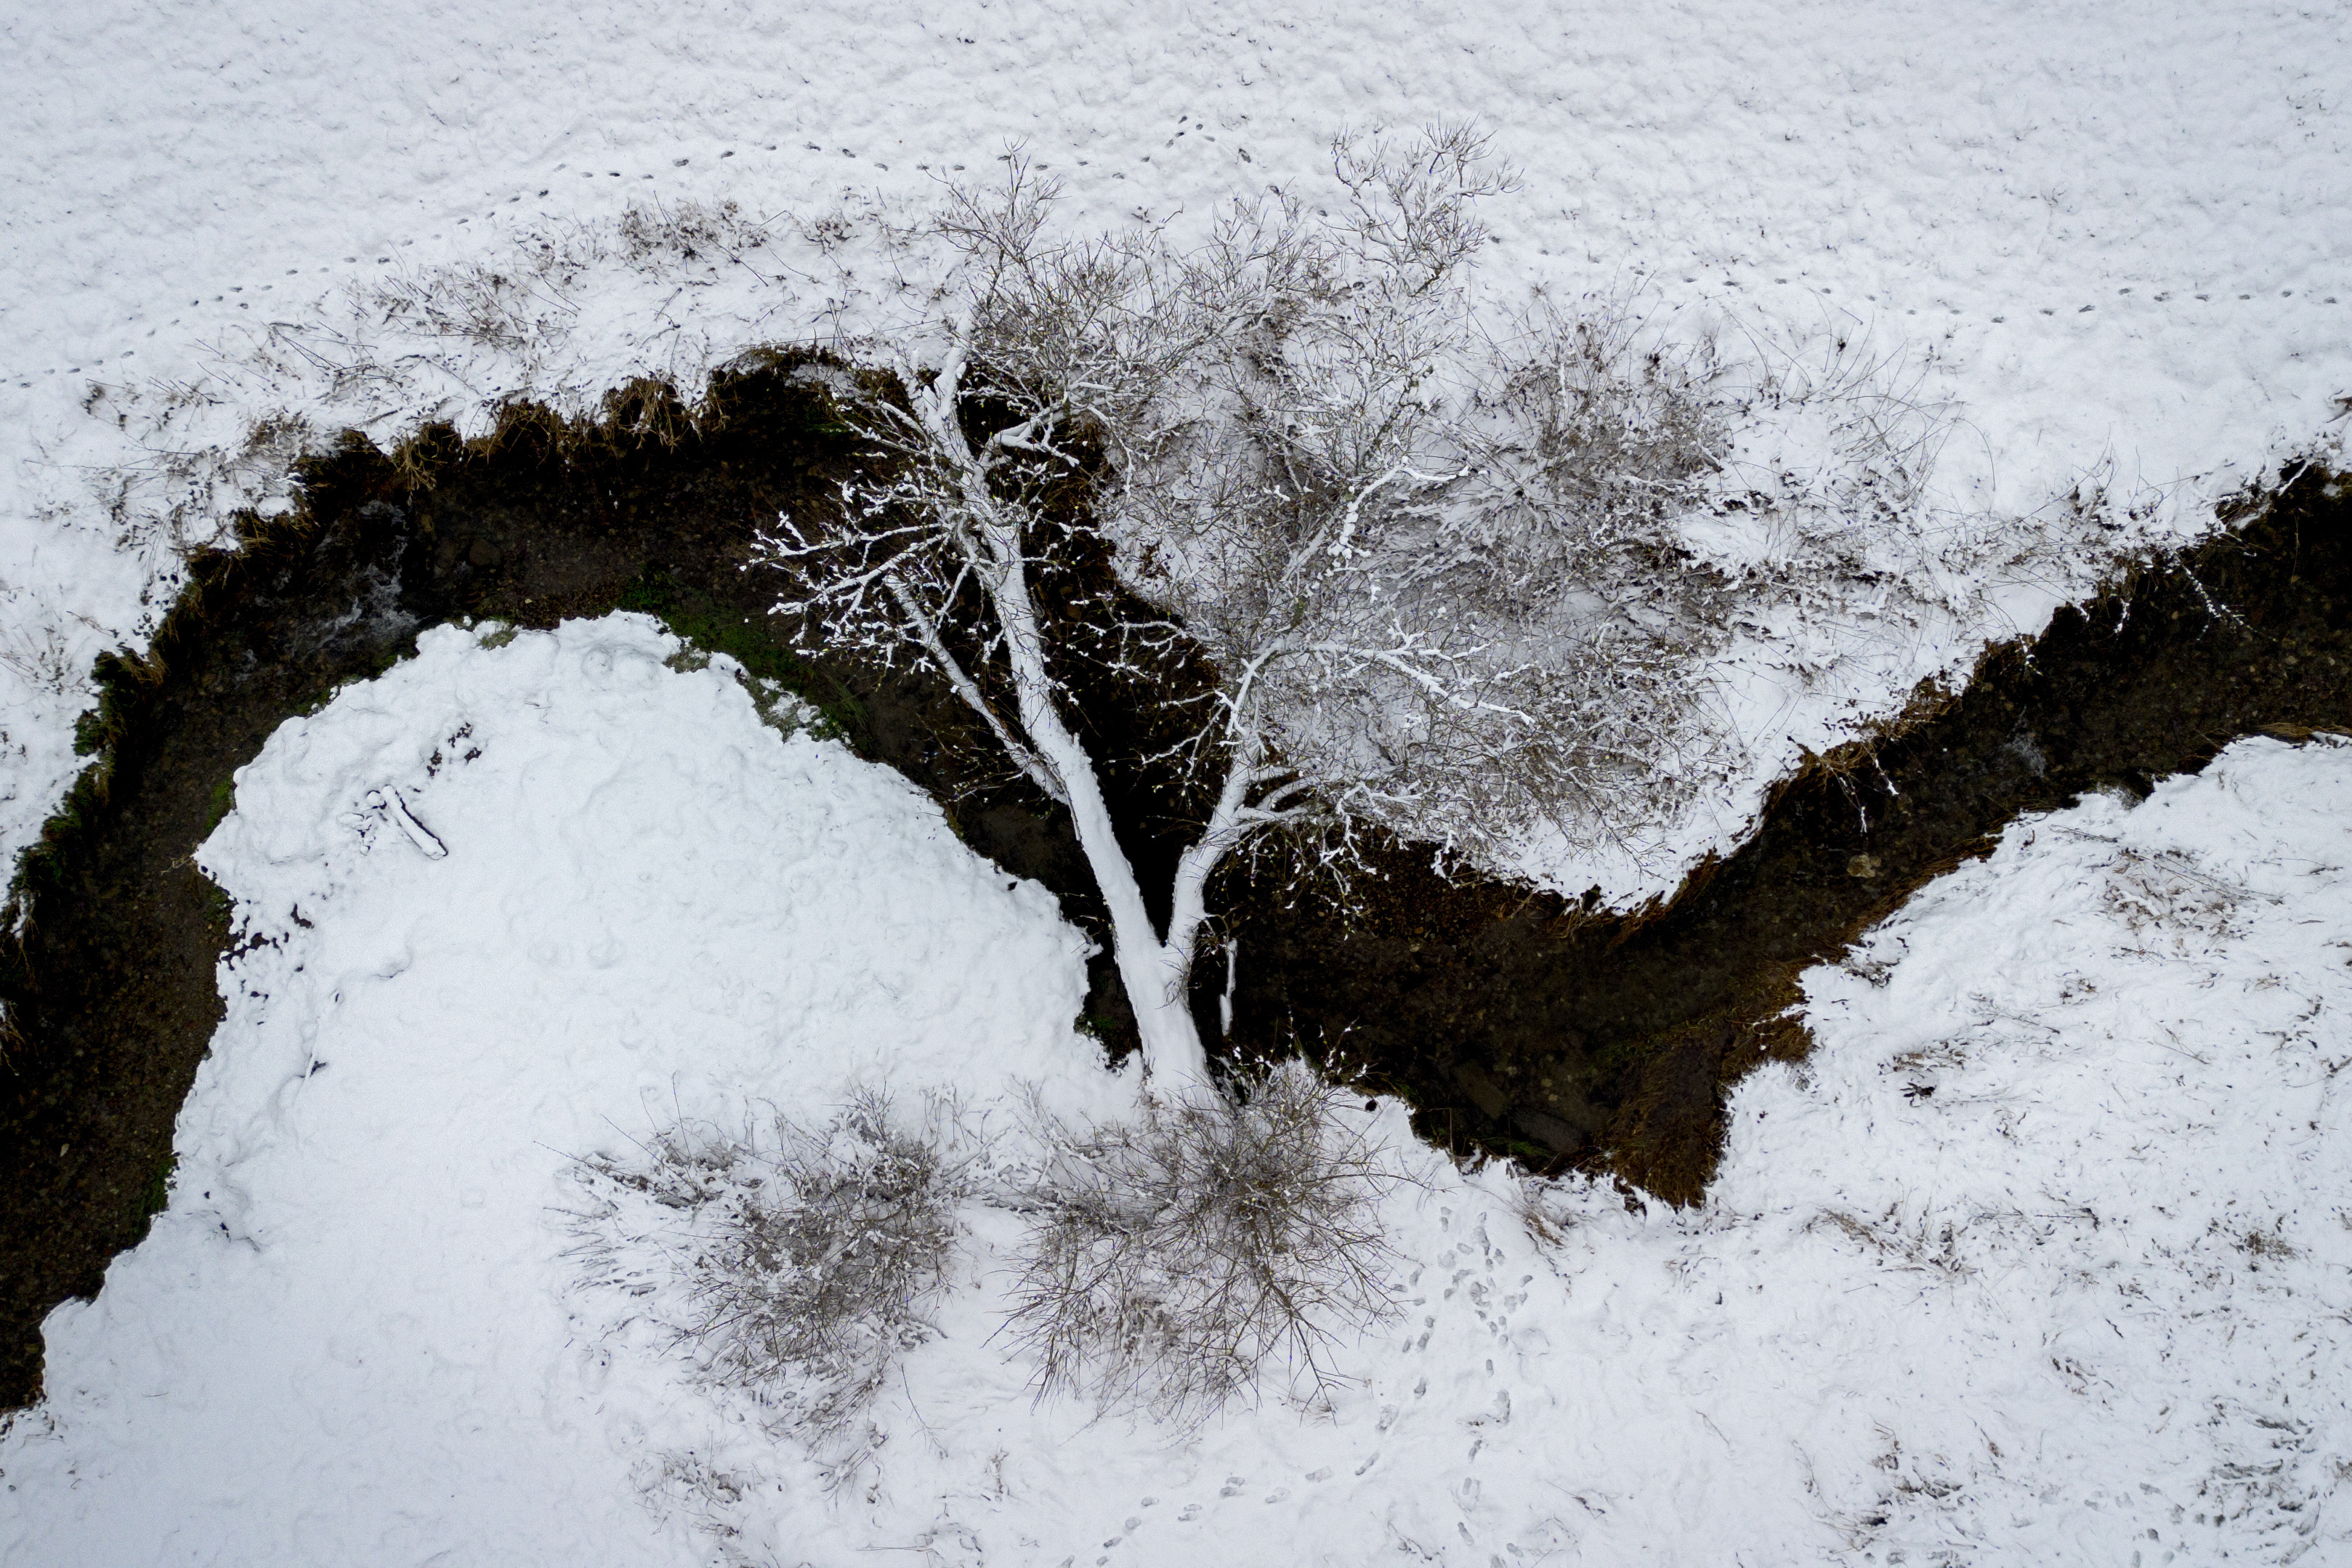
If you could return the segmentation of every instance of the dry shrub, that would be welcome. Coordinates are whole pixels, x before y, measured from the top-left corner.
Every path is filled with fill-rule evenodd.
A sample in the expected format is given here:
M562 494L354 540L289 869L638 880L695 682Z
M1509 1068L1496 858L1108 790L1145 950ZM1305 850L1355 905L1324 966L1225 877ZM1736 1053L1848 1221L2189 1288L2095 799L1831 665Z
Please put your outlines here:
M1571 318L1549 308L1530 314L1496 348L1472 399L1470 418L1483 462L1462 480L1464 508L1449 531L1460 539L1457 592L1483 609L1512 616L1539 615L1564 596L1598 605L1641 606L1645 626L1719 619L1722 583L1687 561L1676 527L1680 516L1708 502L1707 486L1731 447L1718 365L1706 344L1677 349L1645 342L1631 304L1618 301Z
M821 1130L777 1117L772 1148L761 1149L755 1130L734 1135L709 1123L683 1122L655 1137L635 1162L593 1155L581 1162L584 1180L603 1201L582 1220L597 1281L657 1297L653 1308L709 1382L751 1392L819 1442L848 1434L904 1352L928 1336L922 1310L942 1286L967 1162L945 1152L953 1109L931 1101L920 1126L907 1125L884 1092L860 1088Z
M1088 1390L1105 1407L1131 1406L1181 1422L1204 1419L1237 1395L1251 1396L1269 1362L1319 1390L1332 1381L1328 1354L1342 1332L1366 1328L1393 1310L1385 1276L1393 1256L1377 1219L1376 1202L1387 1177L1363 1129L1344 1121L1349 1096L1295 1062L1274 1068L1242 1100L1200 1091L1190 1098L1150 1102L1138 1119L1078 1132L1049 1117L1043 1130L1050 1155L1024 1194L1034 1216L1006 1329L1038 1361L1037 1392Z

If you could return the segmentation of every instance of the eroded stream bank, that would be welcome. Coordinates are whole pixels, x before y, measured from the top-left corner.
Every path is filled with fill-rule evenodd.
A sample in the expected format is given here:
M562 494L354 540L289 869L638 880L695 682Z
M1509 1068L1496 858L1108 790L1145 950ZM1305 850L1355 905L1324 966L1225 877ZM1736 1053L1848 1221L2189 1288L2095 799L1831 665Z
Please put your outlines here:
M358 441L309 467L300 516L245 528L242 552L201 558L146 659L111 662L89 736L100 758L25 870L31 913L21 949L0 954L0 985L18 1030L0 1087L0 1149L8 1194L0 1215L0 1407L37 1396L42 1317L61 1299L95 1292L108 1259L140 1236L165 1190L174 1118L222 1013L214 982L227 912L189 857L229 805L230 779L278 722L403 655L424 626L465 615L546 626L564 617L639 607L824 703L863 753L899 767L940 798L973 847L1055 889L1074 919L1098 929L1094 891L1065 826L970 741L963 710L924 681L804 663L776 643L765 615L772 585L743 569L754 527L829 493L851 456L817 402L776 370L720 377L693 416L656 390L619 399L593 431L520 414L481 444L431 431L390 458ZM2267 725L2352 728L2346 631L2352 498L2307 473L2236 536L2135 579L2024 651L1996 654L1962 700L1864 759L1813 770L1779 793L1757 837L1648 921L1615 921L1506 885L1440 882L1402 850L1347 916L1236 880L1228 924L1243 944L1234 1044L1265 1051L1324 1044L1415 1101L1422 1130L1442 1142L1609 1168L1673 1200L1696 1196L1716 1158L1722 1087L1768 1056L1803 1047L1780 1014L1794 977L2008 821L2106 779L2134 785L2201 762L2234 735ZM1116 1049L1132 1024L1100 964L1088 1022ZM1117 801L1149 860L1154 799L1130 787ZM1203 974L1202 1003L1212 1018L1220 975Z
M1498 1145L1532 1161L1607 1169L1672 1202L1696 1199L1720 1152L1723 1092L1763 1060L1801 1055L1810 1042L1784 1015L1802 969L1831 958L1930 879L1989 849L2017 815L2055 809L2102 785L2145 795L2159 777L2200 767L2231 741L2258 730L2295 740L2314 730L2352 731L2352 482L2307 470L2266 506L2246 509L2231 534L2129 575L2091 604L2063 611L2041 638L1992 650L1960 697L1894 736L1818 762L1776 792L1754 836L1648 919L1592 918L1563 900L1496 884L1444 883L1415 855L1393 857L1381 897L1354 915L1244 900L1234 924L1244 950L1235 1006L1252 1045L1273 1045L1276 1020L1311 1021L1417 1103L1421 1131L1439 1142Z

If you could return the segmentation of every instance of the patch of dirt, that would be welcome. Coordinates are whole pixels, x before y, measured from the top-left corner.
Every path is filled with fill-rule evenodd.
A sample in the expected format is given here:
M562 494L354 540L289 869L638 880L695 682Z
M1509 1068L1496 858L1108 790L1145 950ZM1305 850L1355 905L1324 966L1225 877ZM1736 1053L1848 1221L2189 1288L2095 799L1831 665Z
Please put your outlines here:
M307 467L297 516L241 525L241 550L201 557L147 657L101 663L102 703L83 734L98 759L19 872L28 917L22 943L0 943L0 991L13 1020L0 1100L0 1409L39 1397L42 1319L61 1300L95 1294L109 1259L141 1237L166 1192L174 1119L223 1012L214 986L229 911L190 857L228 806L230 779L279 722L406 655L423 627L464 616L538 626L622 607L644 610L814 700L862 754L895 765L936 796L973 848L1053 889L1079 925L1102 931L1100 903L1065 820L974 737L967 711L934 681L797 655L768 612L775 582L743 566L779 510L819 506L853 460L852 446L784 359L716 379L697 409L651 384L617 392L593 426L520 409L479 443L429 430L387 456L359 438ZM1283 1055L1304 1044L1412 1099L1423 1133L1453 1148L1610 1170L1672 1202L1696 1197L1717 1157L1724 1088L1762 1059L1802 1052L1802 1032L1781 1017L1801 967L1831 955L1930 876L1985 849L2004 821L2110 779L2135 785L2200 763L2233 736L2262 726L2352 728L2347 626L2352 496L2307 473L2234 537L2137 576L2027 648L1996 650L1963 696L1877 748L1820 760L1777 794L1756 839L1643 919L1617 919L1507 885L1437 879L1410 847L1387 850L1352 911L1291 896L1272 866L1227 877L1227 928L1241 942L1234 1047ZM1115 763L1105 770L1149 887L1187 811L1139 771ZM1132 1047L1134 1023L1105 955L1096 960L1084 1024L1115 1056ZM1081 563L1054 592L1057 614L1084 617L1101 566ZM1194 1002L1213 1038L1223 965L1206 961ZM1097 731L1107 751L1142 737Z

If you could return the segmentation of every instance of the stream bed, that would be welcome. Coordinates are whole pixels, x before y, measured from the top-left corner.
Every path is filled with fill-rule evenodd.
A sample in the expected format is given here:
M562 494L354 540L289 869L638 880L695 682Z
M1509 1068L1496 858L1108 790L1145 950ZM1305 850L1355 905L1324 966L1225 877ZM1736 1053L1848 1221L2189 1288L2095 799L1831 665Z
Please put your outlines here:
M823 505L855 454L785 362L720 376L694 411L654 385L616 394L593 426L519 410L478 443L431 429L388 455L357 438L307 466L297 514L240 524L240 549L201 555L146 656L100 661L101 700L81 736L95 760L20 871L24 939L0 952L0 989L15 1027L0 1081L0 1410L39 1397L42 1319L60 1300L96 1293L110 1258L140 1238L167 1194L174 1120L222 1016L215 969L230 937L229 909L191 857L232 804L233 775L281 721L401 658L424 627L467 616L537 626L628 607L804 694L862 754L898 768L937 797L971 847L1055 891L1077 924L1103 930L1097 898L1065 820L970 741L966 712L935 682L797 656L771 628L772 581L747 568L755 531L788 509ZM1776 791L1755 834L1658 907L1624 917L1506 883L1435 876L1424 852L1391 846L1349 909L1286 895L1286 878L1227 875L1223 927L1239 947L1230 1049L1244 1055L1316 1052L1412 1102L1422 1135L1455 1151L1610 1173L1657 1199L1695 1201L1716 1163L1726 1089L1762 1061L1803 1054L1793 984L1936 875L1987 849L2007 822L2101 787L2145 793L2158 777L2199 767L2237 735L2352 729L2352 485L2311 468L2183 558L2147 563L2028 643L1992 650L1963 692L1916 710L1887 738L1815 761ZM1114 781L1113 802L1148 881L1171 810L1138 783ZM1097 959L1084 1025L1119 1054L1134 1027L1106 959ZM1210 962L1195 978L1195 1005L1213 1025L1226 977Z

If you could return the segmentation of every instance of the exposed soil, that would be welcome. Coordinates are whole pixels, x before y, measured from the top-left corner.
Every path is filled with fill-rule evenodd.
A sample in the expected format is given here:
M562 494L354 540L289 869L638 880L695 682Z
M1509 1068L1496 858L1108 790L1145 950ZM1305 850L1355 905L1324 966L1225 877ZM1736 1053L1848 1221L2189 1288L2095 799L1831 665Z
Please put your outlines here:
M174 1119L222 1014L214 970L228 935L226 903L190 857L229 805L230 779L279 722L409 652L420 628L464 615L547 626L564 617L638 607L817 700L862 753L898 767L940 799L972 847L1056 891L1074 921L1100 931L1099 903L1065 821L978 744L954 700L928 680L794 656L766 613L775 584L746 564L754 530L829 494L853 453L782 365L720 377L691 415L659 387L618 394L593 428L520 412L479 444L430 431L388 457L360 440L308 467L298 516L244 526L239 552L203 556L146 658L101 663L102 701L84 737L99 757L21 872L30 914L21 946L0 953L0 990L14 1021L0 1104L0 1409L39 1396L41 1320L58 1300L95 1294L109 1259L138 1240L164 1199ZM1452 1147L1610 1170L1672 1202L1696 1196L1717 1158L1723 1088L1764 1058L1802 1051L1802 1032L1781 1018L1797 972L1839 949L1932 875L1984 848L2006 820L2111 780L2142 790L2253 728L2352 728L2352 491L2308 472L2231 538L2138 574L2032 645L1992 654L1965 694L1876 748L1823 760L1779 793L1754 840L1646 917L1621 920L1506 885L1437 879L1410 848L1389 851L1349 912L1286 895L1279 877L1231 876L1226 924L1242 950L1234 1045L1252 1050L1325 1049L1415 1102L1422 1131ZM1114 806L1144 862L1163 858L1185 805L1114 767ZM1085 1025L1120 1052L1134 1026L1105 960L1097 960ZM1206 963L1195 1004L1213 1025L1222 965Z
M1705 867L1664 907L1639 916L1592 918L1576 904L1499 884L1440 880L1421 854L1391 854L1378 894L1358 910L1241 897L1229 923L1240 942L1236 1036L1271 1047L1294 1022L1414 1101L1423 1135L1462 1150L1477 1144L1545 1165L1605 1170L1672 1203L1694 1202L1715 1170L1727 1088L1766 1058L1801 1057L1811 1042L1787 1013L1801 970L1835 955L1933 877L1986 852L2018 814L2053 810L2101 785L2146 794L2158 777L2200 768L2231 740L2258 730L2293 741L2317 730L2352 731L2352 483L2309 470L2204 548L2137 571L2088 605L2063 611L2041 638L1992 649L1958 700L1926 705L1888 738L1814 761L1775 793L1754 836L1728 858Z

